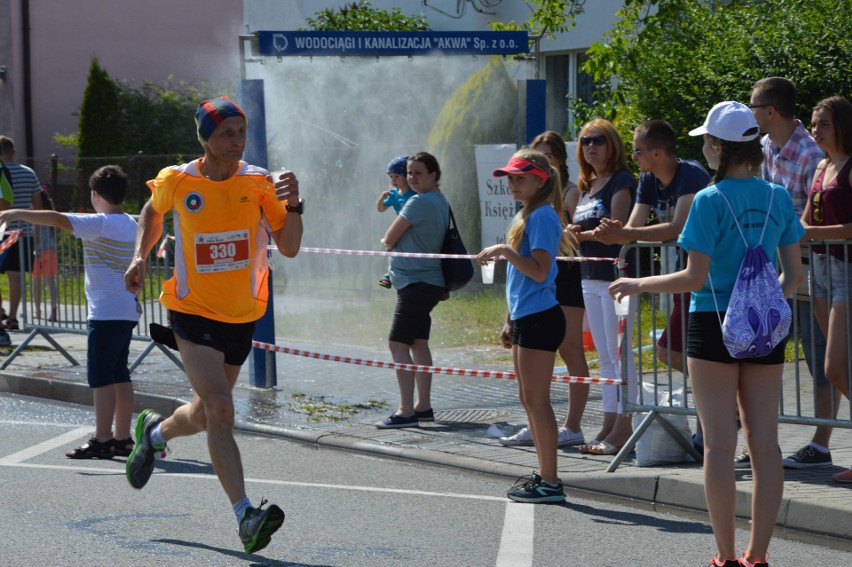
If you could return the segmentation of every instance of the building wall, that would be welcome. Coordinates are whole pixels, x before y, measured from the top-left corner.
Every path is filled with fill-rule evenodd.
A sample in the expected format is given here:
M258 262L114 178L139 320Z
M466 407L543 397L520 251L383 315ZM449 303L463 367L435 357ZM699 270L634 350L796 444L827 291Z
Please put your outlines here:
M33 142L35 157L43 157L60 151L52 140L54 133L68 133L76 131L79 110L92 56L96 57L114 80L126 80L136 87L146 80L163 85L171 76L176 80L230 84L239 79L238 35L244 31L242 1L224 0L79 0L72 2L58 2L54 0L29 0L30 11ZM0 84L0 100L5 108L0 113L0 131L12 132L20 149L24 147L23 65L21 58L24 34L21 26L20 7L23 0L0 0L3 14L12 13L8 23L0 17L0 31L9 30L8 41L0 40L0 65L5 64L9 70L7 81Z
M427 4L410 0L372 0L371 5L378 9L400 8L406 15L425 15L433 30L451 31L486 30L491 21L509 22L513 20L520 23L529 18L529 8L521 0L504 0L490 8L484 7L498 0L426 0ZM306 19L322 9L337 8L346 3L341 0L292 0L284 2L280 0L244 0L246 25L248 30L292 30L307 27ZM623 0L586 0L583 13L577 19L577 27L553 40L543 40L542 45L543 52L575 50L588 47L591 42L600 40L604 33L611 28L615 20L615 12L623 6ZM475 6L494 14L489 14L476 11Z
M568 96L578 96L588 102L588 81L579 67L584 52L594 41L601 41L604 35L614 25L616 12L623 7L623 0L586 0L583 13L577 17L575 27L553 39L542 38L540 46L539 77L547 79L547 127L562 132L577 129L568 110ZM491 21L524 23L529 17L529 8L519 0L426 0L426 3L400 0L372 0L371 5L378 9L391 9L398 6L407 16L422 15L426 17L431 29L441 31L461 31L488 30ZM339 8L343 3L339 0L295 0L283 3L278 0L245 0L245 16L246 28L251 31L272 30L294 30L308 27L306 19L322 9ZM533 79L531 66L528 77Z
M91 58L96 57L113 79L126 80L137 86L146 80L162 85L170 79L231 85L240 75L238 36L247 31L280 29L291 30L306 27L306 18L325 8L340 8L344 0L89 0L58 2L54 0L0 0L0 64L7 67L6 81L0 81L0 132L12 134L21 149L25 147L21 6L29 4L32 87L33 154L39 158L62 152L52 140L55 133L67 134L77 130L77 118ZM409 0L372 0L373 6L380 9L402 8L406 14L424 14L434 30L487 30L489 21L525 21L528 16L528 7L518 0L506 0L488 9L496 0L427 0L427 5ZM614 21L614 13L623 3L619 0L586 0L585 13L579 16L576 28L554 40L542 40L542 54L569 54L567 61L576 62L576 54L601 37ZM495 13L488 14L475 11L474 5ZM576 65L565 76L576 77ZM571 92L573 83L565 86Z

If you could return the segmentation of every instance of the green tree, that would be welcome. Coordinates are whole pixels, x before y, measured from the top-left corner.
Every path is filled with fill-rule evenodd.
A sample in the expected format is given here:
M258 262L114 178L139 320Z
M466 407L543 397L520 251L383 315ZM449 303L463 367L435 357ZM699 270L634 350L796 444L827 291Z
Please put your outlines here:
M687 136L689 130L701 124L710 106L725 99L747 102L754 82L762 77L783 76L796 82L798 93L797 114L807 125L813 105L822 98L835 94L848 97L852 91L852 39L843 25L826 25L826 14L852 13L852 0L705 0L627 0L612 31L588 51L591 57L586 68L598 80L615 83L613 91L586 111L584 118L595 115L612 118L621 132L630 139L634 126L648 119L666 118L680 135L680 154L687 156L700 156L701 139Z
M582 13L586 0L524 0L531 12L529 20L519 24L514 21L506 22L495 22L489 23L493 31L509 31L524 30L528 31L534 36L541 36L552 38L558 33L565 33L575 26L575 17Z
M77 140L77 182L72 195L70 205L76 209L88 206L88 180L91 175L101 164L94 157L123 155L123 138L121 128L121 114L117 87L108 74L99 64L96 58L92 58L90 66L87 84L84 92L78 121L79 133Z
M517 113L517 89L506 69L501 57L493 56L485 67L471 75L464 84L455 91L445 104L427 138L427 145L441 164L442 174L442 190L453 205L455 218L468 221L459 225L463 240L469 248L477 248L481 240L481 234L478 187L475 164L475 145L501 143L514 139Z
M91 61L87 85L83 95L78 124L80 133L78 140L78 157L90 157L119 155L123 154L123 137L121 133L121 115L118 90L115 84L104 69L100 65L94 57Z
M126 201L129 211L138 211L148 194L143 181L153 178L163 165L182 161L201 152L193 116L199 101L224 94L234 94L220 91L207 84L195 85L184 82L173 83L169 81L163 87L146 80L138 89L125 82L116 83L93 58L81 106L78 132L65 135L56 134L53 139L61 146L75 149L77 154L77 180L70 197L65 199L58 195L57 207L77 210L89 207L88 192L88 179L97 168L108 163L116 163L124 168L130 178L130 189Z
M398 7L389 11L373 8L369 1L349 3L336 10L332 9L327 9L317 12L313 18L305 19L313 31L428 31L429 27L426 18L422 16L406 16Z

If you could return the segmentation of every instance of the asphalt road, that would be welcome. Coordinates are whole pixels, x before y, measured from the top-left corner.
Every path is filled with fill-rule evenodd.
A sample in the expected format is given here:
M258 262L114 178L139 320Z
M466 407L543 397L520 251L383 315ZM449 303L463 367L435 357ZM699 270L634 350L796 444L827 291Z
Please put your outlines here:
M245 468L248 493L255 506L265 497L283 508L288 518L267 549L251 556L243 554L232 512L209 463L204 435L177 440L142 492L129 488L124 475L124 459L83 461L66 460L63 452L82 443L92 433L93 409L0 393L0 565L88 566L197 565L353 566L448 566L528 567L537 566L706 565L714 550L711 530L704 518L692 518L569 492L567 506L537 506L512 503L505 498L506 480L497 477L316 447L273 438L241 434L237 438ZM852 565L852 553L847 542L799 541L777 538L772 545L773 567L819 565L834 567ZM748 534L738 531L738 543L744 548Z

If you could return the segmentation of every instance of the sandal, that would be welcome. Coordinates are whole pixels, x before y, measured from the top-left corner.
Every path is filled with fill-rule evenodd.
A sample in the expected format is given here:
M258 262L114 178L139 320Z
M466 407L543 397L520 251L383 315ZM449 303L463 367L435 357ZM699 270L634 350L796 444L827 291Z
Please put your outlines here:
M588 453L590 447L598 445L602 442L601 441L597 439L595 439L591 441L591 442L580 445L579 450L582 453Z
M73 459L91 459L95 458L102 459L111 459L114 455L113 448L113 440L102 442L97 441L96 437L92 436L85 444L66 453L66 457Z
M595 455L615 455L620 451L622 447L613 445L605 441L601 441L600 443L587 445L585 453Z
M121 440L117 439L112 439L110 442L112 446L114 456L127 457L131 454L134 448L134 443L133 439L129 437L129 438Z
M5 325L6 329L11 330L19 330L19 324L17 319L13 318L8 318L6 321Z

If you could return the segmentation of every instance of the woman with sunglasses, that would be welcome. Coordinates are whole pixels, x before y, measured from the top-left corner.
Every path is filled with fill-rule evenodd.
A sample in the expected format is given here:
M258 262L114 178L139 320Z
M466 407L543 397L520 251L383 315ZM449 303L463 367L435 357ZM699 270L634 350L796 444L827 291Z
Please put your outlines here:
M596 119L585 124L581 130L577 152L577 160L580 166L578 185L581 195L574 214L574 229L580 242L581 256L617 258L621 250L621 245L606 245L594 239L594 232L604 217L626 224L633 205L636 186L636 180L628 168L624 143L611 122L601 119ZM618 319L607 287L615 278L611 262L591 261L581 263L583 297L592 336L598 352L601 376L608 378L622 378L618 350ZM602 427L592 442L581 446L580 451L584 453L608 455L617 453L633 432L630 417L624 414L618 399L618 386L605 384L602 388L604 418ZM638 391L634 359L631 355L627 357L628 399L634 400ZM626 320L625 337L631 337L636 301L633 300ZM628 268L633 274L633 268L628 261Z
M806 230L803 241L852 238L852 119L852 103L837 95L821 101L814 107L812 117L812 135L826 157L818 165L802 220ZM832 384L848 398L849 394L849 380L847 362L849 341L846 324L849 300L852 293L852 247L840 245L824 246L812 246L813 255L809 286L817 322L826 337L825 375ZM836 474L831 478L840 483L852 483L852 469Z

